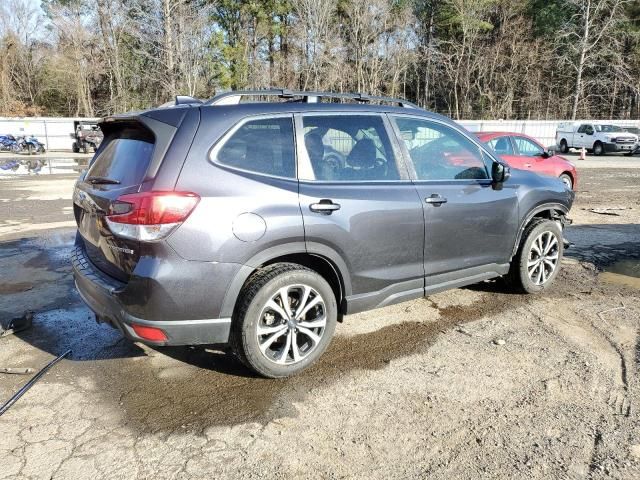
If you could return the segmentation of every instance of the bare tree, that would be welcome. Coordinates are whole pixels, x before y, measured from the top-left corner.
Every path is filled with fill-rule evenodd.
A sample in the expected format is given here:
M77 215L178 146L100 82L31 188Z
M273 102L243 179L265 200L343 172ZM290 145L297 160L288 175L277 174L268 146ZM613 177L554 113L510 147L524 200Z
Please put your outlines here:
M321 71L328 65L332 52L334 57L338 47L337 42L338 38L335 26L334 17L336 13L336 3L332 0L292 0L293 8L298 20L298 34L301 39L302 63L302 86L305 90L310 87L318 90L328 80Z
M478 64L486 60L480 54L477 47L484 33L493 29L493 25L488 21L489 12L495 0L449 0L447 6L450 10L451 17L455 22L454 26L457 34L450 39L441 42L441 50L438 55L445 71L452 81L453 105L453 113L456 119L462 118L462 114L470 112L469 95L470 97L472 79L478 68Z
M5 109L15 109L22 100L25 104L35 105L39 90L43 66L46 60L46 50L43 46L43 40L45 35L42 12L33 3L26 0L8 0L0 7L0 32L4 38L4 50L0 64L0 82Z
M82 4L75 2L70 2L67 6L57 5L52 6L53 19L52 24L60 49L60 54L54 60L52 69L69 82L73 87L75 99L75 115L94 116L95 112L92 91L95 74L101 67L97 53L97 37L90 29L91 19L83 15Z
M559 37L562 41L560 48L567 51L562 57L575 71L575 85L573 91L573 100L571 114L571 119L576 119L581 98L583 94L584 73L587 68L596 66L619 46L613 32L621 19L621 10L630 0L567 0L573 6L575 12L565 25Z

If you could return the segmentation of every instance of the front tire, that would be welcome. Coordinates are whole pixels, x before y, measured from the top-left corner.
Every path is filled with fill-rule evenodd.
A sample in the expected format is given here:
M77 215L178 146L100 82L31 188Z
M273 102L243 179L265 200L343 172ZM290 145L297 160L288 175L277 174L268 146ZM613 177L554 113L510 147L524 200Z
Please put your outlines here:
M331 286L318 273L300 265L288 263L279 263L261 269L252 275L242 290L233 316L230 343L235 355L247 366L259 374L269 378L277 378L291 376L310 366L319 358L329 345L335 329L337 320L337 302Z
M555 279L559 271L564 249L562 231L557 222L545 219L534 219L524 230L519 248L517 253L512 260L510 269L506 279L508 284L516 291L522 293L537 294L549 288Z
M568 174L564 173L559 176L559 178L565 185L569 190L573 190L573 182L572 177Z

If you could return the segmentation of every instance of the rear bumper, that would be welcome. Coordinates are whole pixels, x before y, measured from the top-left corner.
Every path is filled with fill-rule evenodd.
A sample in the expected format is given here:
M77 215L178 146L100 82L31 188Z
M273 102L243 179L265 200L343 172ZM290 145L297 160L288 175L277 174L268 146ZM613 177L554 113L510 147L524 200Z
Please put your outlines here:
M82 246L76 246L72 255L72 262L75 285L82 299L96 315L98 321L106 322L117 328L129 339L152 345L177 345L220 344L228 342L231 323L231 318L220 318L189 320L153 320L138 318L127 311L125 306L119 297L126 289L127 285L105 275L94 267L85 254ZM161 329L167 337L167 341L151 341L138 336L134 330L134 325L157 328Z

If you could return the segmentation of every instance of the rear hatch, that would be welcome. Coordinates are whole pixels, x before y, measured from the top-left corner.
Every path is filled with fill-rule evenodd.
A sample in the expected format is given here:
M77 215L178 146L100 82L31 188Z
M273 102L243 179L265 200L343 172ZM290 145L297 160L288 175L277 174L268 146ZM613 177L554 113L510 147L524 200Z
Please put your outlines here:
M112 204L122 195L138 192L146 178L153 156L156 140L153 132L142 123L133 118L108 124L100 125L105 134L104 141L86 172L77 182L74 193L74 214L78 226L79 240L85 248L87 256L96 267L105 273L123 282L128 280L140 257L140 246L138 241L114 236L106 223L106 217Z

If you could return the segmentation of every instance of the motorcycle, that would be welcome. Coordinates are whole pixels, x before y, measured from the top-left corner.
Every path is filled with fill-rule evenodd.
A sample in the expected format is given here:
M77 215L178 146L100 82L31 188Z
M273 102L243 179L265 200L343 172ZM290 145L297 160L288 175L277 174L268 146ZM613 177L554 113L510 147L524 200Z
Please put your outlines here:
M18 138L18 143L21 151L26 151L30 155L40 153L45 153L46 151L44 144L38 141L36 137L32 135Z
M22 150L16 138L12 135L0 135L0 151L10 151L14 153L18 153Z

